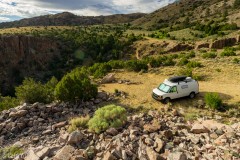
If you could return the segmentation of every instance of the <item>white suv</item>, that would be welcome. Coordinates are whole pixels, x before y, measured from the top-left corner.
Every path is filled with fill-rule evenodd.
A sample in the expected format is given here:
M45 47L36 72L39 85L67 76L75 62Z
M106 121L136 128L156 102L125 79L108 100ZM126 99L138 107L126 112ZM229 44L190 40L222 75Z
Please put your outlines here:
M165 79L165 81L164 82L160 84L158 88L153 89L152 97L157 100L161 101L165 103L168 103L170 100L183 97L189 96L190 98L194 98L197 93L198 95L199 91L199 86L198 82L190 77L184 76L178 76L174 77L170 77L169 79Z

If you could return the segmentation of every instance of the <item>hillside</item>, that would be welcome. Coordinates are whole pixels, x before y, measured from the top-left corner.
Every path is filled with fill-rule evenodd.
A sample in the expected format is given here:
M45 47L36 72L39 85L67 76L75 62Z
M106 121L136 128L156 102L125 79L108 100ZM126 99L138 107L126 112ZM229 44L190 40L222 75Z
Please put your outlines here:
M169 27L178 28L184 27L187 18L187 23L197 23L195 22L205 23L209 20L221 21L225 16L227 20L226 21L230 23L237 23L239 27L240 25L239 17L240 19L240 13L239 9L233 7L234 0L229 0L225 2L222 0L181 0L155 11L140 18L132 22L134 28L141 28L145 29L152 30Z
M240 160L240 154L240 20L240 0L237 7L233 6L234 0L179 0L150 14L137 14L91 17L77 16L67 12L54 15L49 15L0 24L0 160L152 160ZM185 76L184 80L177 82L167 82L168 77Z
M126 14L122 14L106 16L78 16L68 12L64 12L58 14L52 15L48 15L31 18L24 19L17 21L0 23L0 28L11 28L16 27L37 26L67 26L86 25L109 24L124 23L128 23L141 17L145 15L146 14L140 13Z

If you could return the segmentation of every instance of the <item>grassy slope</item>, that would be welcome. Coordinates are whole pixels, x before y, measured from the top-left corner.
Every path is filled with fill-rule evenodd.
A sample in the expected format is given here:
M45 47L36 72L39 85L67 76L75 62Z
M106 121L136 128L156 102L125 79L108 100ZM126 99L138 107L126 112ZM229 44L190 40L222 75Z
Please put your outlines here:
M133 26L136 27L141 27L145 29L148 29L154 27L152 26L160 25L164 23L166 23L174 26L179 23L183 22L186 18L187 17L189 17L190 22L198 21L202 21L203 22L208 19L215 20L213 19L218 20L222 18L223 10L223 0L198 0L194 1L190 0L180 0L182 1L171 4L152 13L144 16L132 22ZM240 10L234 9L232 7L234 0L228 0L226 4L227 4L228 16L228 22L233 23L231 22L237 23L239 27L240 25L240 20L239 22L240 14ZM210 15L207 16L206 14L208 7Z
M199 82L200 86L200 93L197 98L192 100L185 98L178 100L173 101L173 106L176 107L183 108L187 116L197 116L201 111L201 114L208 114L209 110L198 109L192 106L196 106L199 100L204 100L204 94L208 92L215 92L219 93L224 102L228 104L240 104L240 96L238 88L240 88L240 69L239 64L233 64L232 61L233 57L218 57L215 59L205 59L201 58L201 53L198 53L196 58L193 59L200 62L205 66L202 68L194 69L194 73L200 74L205 76L205 80ZM113 93L115 89L126 92L128 95L126 99L120 98L118 103L135 108L141 107L142 105L144 109L148 109L152 108L157 109L163 108L165 105L159 102L154 100L151 96L152 90L156 87L166 78L177 74L181 67L176 66L172 67L163 67L156 69L151 70L147 73L142 74L129 72L116 72L116 76L118 80L129 80L135 83L130 85L114 83L112 84L106 84L101 86L102 90ZM237 58L240 58L240 53L238 50L238 54Z

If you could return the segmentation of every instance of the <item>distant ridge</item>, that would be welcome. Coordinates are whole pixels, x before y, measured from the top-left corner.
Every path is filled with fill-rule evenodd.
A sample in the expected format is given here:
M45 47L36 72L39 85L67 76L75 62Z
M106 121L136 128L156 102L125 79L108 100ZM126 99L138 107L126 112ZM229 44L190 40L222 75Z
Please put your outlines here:
M47 15L36 17L23 19L21 20L10 22L6 22L0 23L0 28L12 28L17 27L38 26L61 26L68 25L66 26L77 25L89 25L106 24L127 23L131 22L147 14L141 13L124 14L120 14L105 16L79 16L72 14L74 13L66 12L62 12L64 13L60 13L53 15Z

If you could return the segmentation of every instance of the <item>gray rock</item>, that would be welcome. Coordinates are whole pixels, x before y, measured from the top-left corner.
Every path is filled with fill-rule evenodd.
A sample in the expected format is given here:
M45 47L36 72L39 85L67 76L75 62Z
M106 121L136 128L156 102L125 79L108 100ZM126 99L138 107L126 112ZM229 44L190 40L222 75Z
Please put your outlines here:
M197 134L204 133L208 133L209 131L205 126L199 123L195 123L191 129L191 132Z
M40 160L40 158L36 155L32 149L28 151L27 154L27 155L24 160Z
M156 139L154 145L155 151L159 153L160 153L160 152L162 149L164 145L164 143L161 139L157 138Z
M75 149L71 146L67 145L68 146L65 146L57 152L55 156L54 155L53 160L69 160L72 158L70 157L74 157L72 155Z
M181 152L172 152L174 153L170 153L167 158L167 160L187 160L187 156L183 153Z
M110 128L105 132L109 135L110 135L114 136L118 134L118 131L114 128Z
M43 149L36 153L37 156L41 159L42 159L48 156L50 151L50 148L48 147L44 147Z
M67 144L73 145L79 143L83 138L83 134L82 133L78 131L75 131L73 132L69 135Z
M109 151L105 153L103 159L104 160L116 160L118 159L111 154L113 153L110 153Z
M9 117L15 118L20 117L26 116L25 115L29 112L26 110L20 110L16 112L11 112L9 115Z
M111 83L116 80L114 74L109 73L111 74L106 75L101 81L102 84L109 83Z

